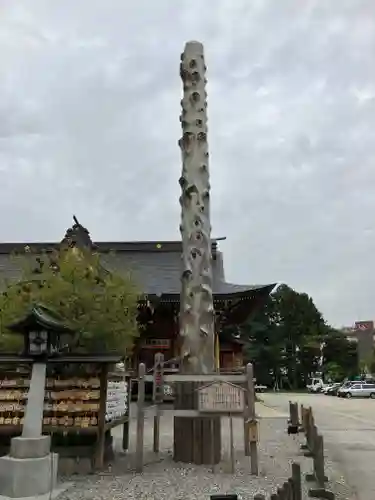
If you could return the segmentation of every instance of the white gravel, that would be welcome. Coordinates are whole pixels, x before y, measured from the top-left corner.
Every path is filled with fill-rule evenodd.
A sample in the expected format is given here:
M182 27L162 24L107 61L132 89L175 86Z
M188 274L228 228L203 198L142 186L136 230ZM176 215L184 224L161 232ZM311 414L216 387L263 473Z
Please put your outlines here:
M211 494L224 493L236 493L244 500L252 500L256 492L268 495L276 490L291 475L291 463L295 461L300 462L303 472L312 472L312 460L304 457L300 450L300 445L303 441L302 435L298 437L286 435L286 418L268 418L260 421L259 466L260 475L256 478L250 474L249 458L244 456L243 447L243 425L241 419L235 419L234 436L236 451L236 471L234 475L230 474L229 441L228 420L223 418L222 432L223 436L223 460L214 474L211 467L197 466L174 463L172 459L172 432L173 428L172 417L162 417L161 438L161 452L157 458L152 452L152 431L151 420L147 420L145 427L145 465L143 474L137 474L133 471L135 435L131 435L130 452L127 456L117 453L115 461L108 470L98 475L79 478L72 487L58 499L65 500L94 500L109 499L144 500L148 499L157 500L207 500ZM338 493L336 481L341 478L329 463L327 470L327 476L335 475L333 489ZM342 485L344 493L337 496L338 500L350 499L345 484ZM121 445L120 438L115 436L116 447ZM304 483L305 495L307 491Z

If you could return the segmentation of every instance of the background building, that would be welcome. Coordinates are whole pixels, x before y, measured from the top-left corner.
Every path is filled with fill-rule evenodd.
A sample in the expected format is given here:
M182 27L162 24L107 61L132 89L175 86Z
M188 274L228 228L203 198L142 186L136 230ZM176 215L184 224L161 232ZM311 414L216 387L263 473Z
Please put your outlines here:
M374 348L375 344L375 340L374 321L370 320L365 321L359 321L355 322L354 326L350 327L346 327L341 330L345 335L348 340L357 343L358 347L358 358L360 363L364 363L368 362L373 355Z

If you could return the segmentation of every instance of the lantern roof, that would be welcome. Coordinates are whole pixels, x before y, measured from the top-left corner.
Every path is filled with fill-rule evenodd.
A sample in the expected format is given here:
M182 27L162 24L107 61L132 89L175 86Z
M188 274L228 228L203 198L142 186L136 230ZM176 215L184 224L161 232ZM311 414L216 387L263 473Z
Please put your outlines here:
M41 304L35 304L23 318L6 327L12 332L17 333L23 333L23 334L32 330L37 331L43 329L50 331L62 333L68 333L73 334L74 332L71 328L67 326L63 318L55 312Z

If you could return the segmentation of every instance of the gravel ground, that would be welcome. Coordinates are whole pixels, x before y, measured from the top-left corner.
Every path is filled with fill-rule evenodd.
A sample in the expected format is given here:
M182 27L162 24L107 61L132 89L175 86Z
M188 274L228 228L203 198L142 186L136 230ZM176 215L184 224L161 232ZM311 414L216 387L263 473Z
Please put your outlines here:
M151 420L146 420L145 431L145 465L143 474L137 474L133 471L135 435L131 435L130 452L127 456L116 453L116 460L106 471L98 475L79 478L72 487L59 497L60 500L92 500L111 499L144 500L148 499L159 500L207 500L210 494L225 493L236 493L244 500L251 500L256 493L272 494L291 475L291 462L296 461L300 463L303 472L312 472L312 461L301 454L300 445L303 441L302 435L298 437L286 435L286 418L266 418L260 421L259 466L259 477L251 477L248 457L243 456L243 425L241 419L234 419L234 437L236 452L236 474L230 474L229 441L228 419L223 419L222 431L223 435L223 460L213 474L212 468L201 466L189 466L172 462L172 416L162 417L161 440L161 452L157 458L152 452L152 431ZM352 499L341 476L335 470L332 463L328 463L326 474L333 479L330 486L337 495L337 500ZM115 436L115 446L120 447L121 443L119 437ZM305 498L307 498L306 486L304 483Z

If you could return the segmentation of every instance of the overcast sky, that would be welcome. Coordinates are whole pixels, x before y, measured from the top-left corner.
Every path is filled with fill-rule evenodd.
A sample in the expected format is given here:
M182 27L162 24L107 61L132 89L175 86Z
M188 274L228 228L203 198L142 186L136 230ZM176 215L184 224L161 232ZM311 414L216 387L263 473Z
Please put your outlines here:
M224 250L227 280L242 283L267 283L280 281L311 295L327 320L337 325L375 318L375 0L132 0L0 0L0 206L1 212L0 241L52 241L61 239L74 214L90 231L94 240L178 239L180 154L178 147L181 86L178 61L186 41L196 39L204 42L208 69L208 102L213 236L228 236L220 246Z

